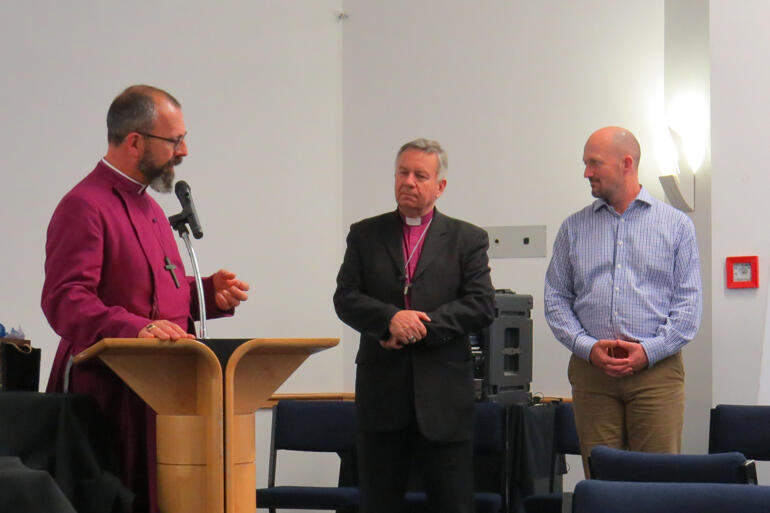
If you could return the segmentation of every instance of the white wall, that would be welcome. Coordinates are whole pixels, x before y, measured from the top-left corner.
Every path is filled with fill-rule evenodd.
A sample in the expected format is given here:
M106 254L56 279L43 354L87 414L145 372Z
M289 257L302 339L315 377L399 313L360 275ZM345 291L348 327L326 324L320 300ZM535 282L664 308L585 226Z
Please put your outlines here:
M190 154L177 174L190 183L206 236L194 245L204 275L226 266L251 284L250 300L239 308L235 318L210 322L210 337L340 337L341 327L334 314L331 301L339 255L341 203L340 168L341 73L339 0L233 2L177 1L168 2L36 1L0 3L0 45L3 49L0 110L2 163L0 174L0 217L5 248L0 254L0 268L4 269L0 299L0 323L23 326L29 338L44 351L41 380L44 387L58 341L38 307L43 278L45 230L52 211L62 195L91 170L106 149L105 117L110 102L127 84L148 83L166 88L183 103ZM340 371L342 351L338 348L313 356L284 387L284 391L340 391L343 385ZM269 413L258 413L258 482L264 486L269 435ZM160 199L168 215L179 211L179 204L172 195Z
M736 3L718 0L711 0L711 19L712 165L713 169L712 194L713 224L712 229L714 265L712 269L714 320L713 332L714 364L713 389L714 403L752 403L757 400L767 299L767 256L770 251L770 232L767 228L767 194L770 189L770 176L763 161L763 155L766 150L770 104L766 95L770 87L770 57L766 51L770 44L770 35L762 22L770 13L770 4L756 0ZM756 289L727 289L724 266L726 256L759 255L760 287Z

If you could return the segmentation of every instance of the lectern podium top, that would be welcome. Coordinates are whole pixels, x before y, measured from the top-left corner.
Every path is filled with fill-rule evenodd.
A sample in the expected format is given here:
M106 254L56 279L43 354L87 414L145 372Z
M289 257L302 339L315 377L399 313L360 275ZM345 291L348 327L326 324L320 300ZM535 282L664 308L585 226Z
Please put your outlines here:
M174 342L147 338L110 338L102 340L75 356L72 363L79 364L97 358L104 362L158 413L173 414L188 414L201 411L202 397L222 394L210 387L221 389L224 385L223 381L244 381L243 386L251 390L241 395L250 408L258 408L309 355L337 345L340 339L328 338L278 338L232 339L180 339Z
M340 340L335 338L254 338L224 339L220 338L196 339L180 339L176 341L167 341L151 338L105 338L72 358L75 365L108 352L114 354L123 354L141 351L145 356L154 353L166 353L170 351L188 353L197 353L205 358L214 356L219 360L222 370L226 367L230 356L235 350L244 345L239 352L245 352L263 354L312 354L336 346Z

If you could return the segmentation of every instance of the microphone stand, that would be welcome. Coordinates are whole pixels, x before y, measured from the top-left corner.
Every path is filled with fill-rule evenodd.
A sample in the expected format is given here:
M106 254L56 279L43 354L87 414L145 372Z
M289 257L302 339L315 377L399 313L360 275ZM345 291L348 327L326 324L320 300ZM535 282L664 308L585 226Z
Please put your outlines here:
M198 299L200 322L200 329L199 338L203 339L207 339L206 316L205 301L202 281L196 256L190 240L190 233L187 225L188 223L187 213L183 210L182 212L168 218L173 229L177 231L179 235L184 241L192 263L194 276L198 295Z

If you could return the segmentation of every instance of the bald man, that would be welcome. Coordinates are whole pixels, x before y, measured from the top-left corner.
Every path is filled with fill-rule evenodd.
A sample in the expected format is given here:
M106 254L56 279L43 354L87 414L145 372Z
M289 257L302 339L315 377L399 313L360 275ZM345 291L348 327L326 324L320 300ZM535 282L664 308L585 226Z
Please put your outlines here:
M676 453L680 452L684 407L684 372L680 349L696 335L701 317L701 283L698 251L693 223L686 215L654 198L638 182L640 146L631 132L621 127L605 127L593 133L585 144L583 158L587 178L596 201L566 219L557 234L545 283L545 316L556 338L572 352L568 371L585 474L588 478L587 456L595 445L640 451Z

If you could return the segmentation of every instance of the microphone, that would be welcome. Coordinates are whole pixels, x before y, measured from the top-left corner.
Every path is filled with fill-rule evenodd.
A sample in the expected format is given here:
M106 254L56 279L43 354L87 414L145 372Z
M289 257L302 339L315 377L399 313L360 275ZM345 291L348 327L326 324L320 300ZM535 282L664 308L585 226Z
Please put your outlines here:
M183 211L181 214L189 225L191 231L196 239L202 238L203 234L195 207L192 199L190 187L186 181L180 180L175 184L175 193L181 204Z

